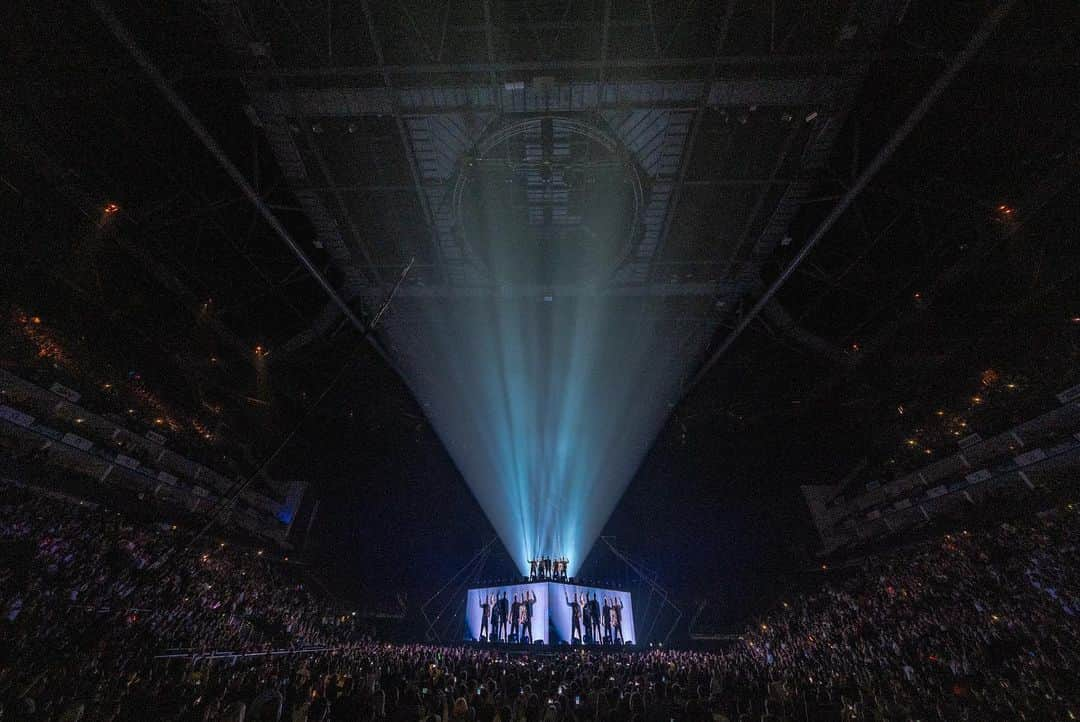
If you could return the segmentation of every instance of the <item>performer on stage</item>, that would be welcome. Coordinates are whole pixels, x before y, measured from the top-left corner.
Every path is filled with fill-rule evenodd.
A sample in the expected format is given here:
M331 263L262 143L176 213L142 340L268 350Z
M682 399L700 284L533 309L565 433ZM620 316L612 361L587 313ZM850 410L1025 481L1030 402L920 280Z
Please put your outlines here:
M612 606L613 644L624 644L622 628L622 613L623 605L619 597L614 597Z
M490 594L489 595L480 597L480 607L482 612L482 616L479 637L479 641L487 641L490 636L490 623L492 604L493 601Z
M511 634L510 639L516 643L519 641L519 631L521 604L519 595L515 594L510 609L510 624Z
M537 559L529 559L530 571L530 579L535 580L537 576Z
M589 626L589 635L591 643L598 644L601 642L601 630L600 607L599 603L594 592L587 603L588 611L587 617Z
M602 616L604 630L603 643L610 645L612 642L612 618L611 603L608 597L606 595L603 599Z
M525 642L526 636L530 644L534 641L532 635L531 624L533 613L533 607L536 601L536 596L530 589L526 594L520 608L521 620L520 624L521 628L521 637L519 641Z
M499 613L498 624L498 637L500 641L507 642L507 637L509 618L509 602L505 591L503 592L501 598L498 602Z
M582 605L579 597L576 592L572 600L569 595L564 592L566 599L566 603L571 609L571 619L572 623L571 636L571 644L575 638L580 644L582 641L582 628L581 624L582 618Z

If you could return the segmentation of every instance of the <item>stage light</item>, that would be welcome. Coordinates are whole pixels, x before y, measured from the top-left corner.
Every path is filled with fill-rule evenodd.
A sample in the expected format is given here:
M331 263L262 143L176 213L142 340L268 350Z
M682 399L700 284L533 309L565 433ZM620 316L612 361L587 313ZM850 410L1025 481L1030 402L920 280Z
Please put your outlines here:
M42 324L42 319L38 316L33 316L31 320L33 324L38 325Z
M117 213L120 209L119 205L113 202L109 202L104 206L103 211L106 215L113 215Z
M982 396L978 395L974 395L970 398L972 403L977 405L983 403L984 399Z
M635 198L621 189L633 188L626 174L635 170L614 154L609 170L590 171L597 183L587 182L589 199L581 213L593 215L584 245L537 247L527 210L510 198L516 185L506 186L507 173L526 181L525 170L500 167L485 178L487 163L465 158L460 169L483 202L460 207L462 232L485 251L482 262L495 290L481 297L454 297L423 305L420 314L389 316L382 327L403 368L406 380L522 575L529 571L527 560L541 555L570 557L568 576L574 576L669 415L669 405L679 397L679 381L692 372L713 330L704 326L678 344L671 344L667 329L652 319L654 299L608 295L603 279L620 264L621 250L604 249L609 239L618 238L618 249L624 248L627 219L635 218ZM556 186L570 167L553 157L551 180Z
M912 446L916 446L918 442L917 441L916 439L910 438L906 440L907 445Z
M851 349L854 353L860 351L860 345L856 342L851 344Z
M73 420L77 424L82 424L84 421L84 419L80 417Z

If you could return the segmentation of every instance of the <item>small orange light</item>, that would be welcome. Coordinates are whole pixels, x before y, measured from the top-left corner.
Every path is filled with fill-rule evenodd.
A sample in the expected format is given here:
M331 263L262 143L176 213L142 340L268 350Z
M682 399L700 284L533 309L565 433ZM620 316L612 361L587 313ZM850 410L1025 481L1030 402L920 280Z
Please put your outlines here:
M975 395L971 397L971 400L973 404L980 404L985 400L979 395Z
M935 412L937 416L939 416L940 417L945 415L945 411L940 409Z
M109 202L104 207L104 213L107 215L112 215L118 212L120 209L119 205L113 202Z
M160 417L159 417L155 419L155 424L156 424L160 425L164 423L164 419Z
M852 351L858 352L860 349L860 345L856 342L857 343L852 343L851 346Z
M922 295L920 292L916 292L913 294L913 298L917 301L921 300L922 299Z
M39 325L43 322L42 321L41 317L37 316L33 316L31 320L35 325Z

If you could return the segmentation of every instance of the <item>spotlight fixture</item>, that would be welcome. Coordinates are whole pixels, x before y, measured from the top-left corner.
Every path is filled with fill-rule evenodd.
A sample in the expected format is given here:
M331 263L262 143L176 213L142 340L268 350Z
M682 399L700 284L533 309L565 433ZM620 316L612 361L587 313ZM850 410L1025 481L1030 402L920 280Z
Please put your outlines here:
M109 202L104 206L103 210L106 215L113 215L120 211L120 206L114 202Z

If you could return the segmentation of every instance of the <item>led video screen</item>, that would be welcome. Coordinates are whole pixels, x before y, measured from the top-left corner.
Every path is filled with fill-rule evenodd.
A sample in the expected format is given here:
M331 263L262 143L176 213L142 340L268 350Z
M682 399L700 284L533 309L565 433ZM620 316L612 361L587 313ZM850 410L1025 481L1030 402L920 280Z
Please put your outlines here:
M550 583L548 593L553 643L615 644L619 645L636 641L631 594L627 592L562 583Z
M557 582L532 582L468 590L467 596L465 640L470 641L528 644L540 642L547 644L596 644L621 645L636 642L632 601L629 592Z
M487 642L532 643L539 641L548 642L548 583L526 583L469 590L467 595L466 620L466 640Z

